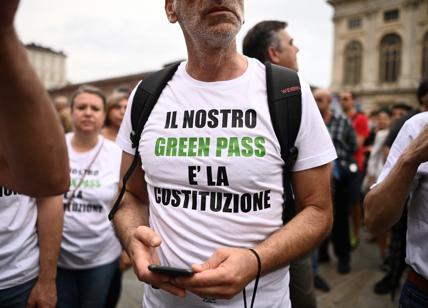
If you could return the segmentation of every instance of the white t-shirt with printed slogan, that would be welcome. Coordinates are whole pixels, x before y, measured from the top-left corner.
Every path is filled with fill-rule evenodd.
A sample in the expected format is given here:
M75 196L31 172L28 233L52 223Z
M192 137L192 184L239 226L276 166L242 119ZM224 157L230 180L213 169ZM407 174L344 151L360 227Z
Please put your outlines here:
M98 143L91 151L82 153L76 152L71 145L72 133L65 135L70 163L70 173L71 181L70 188L64 199L65 209L63 238L61 244L61 251L58 263L60 267L72 269L87 269L111 263L118 258L121 252L121 246L107 217L117 190L119 178L121 158L121 150L116 144L100 136ZM67 203L84 171L89 165L101 146L100 151L90 170L85 177L80 187L76 191L75 196L70 204Z
M174 76L163 91L144 128L140 141L139 148L150 200L150 225L163 240L158 252L161 264L187 268L193 263L204 263L220 246L248 248L254 247L282 226L282 164L279 143L273 130L267 103L265 66L253 59L248 59L248 68L243 75L230 81L212 82L200 82L190 77L185 70L185 63L181 64ZM293 170L303 170L328 163L337 156L307 83L302 81L302 124L296 142L300 154ZM288 288L289 277L287 267L261 277L255 302L255 307L290 307ZM182 299L146 286L143 307L243 307L242 293L230 300L218 300L214 303L209 303L191 293ZM117 141L121 148L128 153L134 154L129 137L131 129L130 109L128 107ZM246 289L251 298L254 283L250 282Z
M19 194L7 188L0 186L0 290L20 285L37 277L39 270L39 252L37 232L36 228L37 218L37 208L35 199L24 195Z

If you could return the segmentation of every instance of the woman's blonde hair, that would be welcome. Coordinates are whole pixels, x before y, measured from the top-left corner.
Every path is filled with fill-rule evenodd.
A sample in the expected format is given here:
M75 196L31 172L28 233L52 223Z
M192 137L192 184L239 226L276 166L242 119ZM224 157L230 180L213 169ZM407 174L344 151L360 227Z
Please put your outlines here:
M126 93L120 92L115 92L109 96L107 100L106 107L106 111L105 126L109 126L111 124L109 118L109 114L112 108L120 104L118 103L124 99L128 100L128 96Z

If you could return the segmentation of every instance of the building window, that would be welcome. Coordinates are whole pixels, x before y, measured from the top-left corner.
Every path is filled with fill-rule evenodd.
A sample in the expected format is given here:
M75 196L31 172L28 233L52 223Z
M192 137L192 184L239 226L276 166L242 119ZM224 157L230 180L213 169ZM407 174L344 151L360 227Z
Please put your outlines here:
M350 30L357 29L361 27L361 18L359 17L355 17L348 19L348 29Z
M392 9L394 10L389 10L384 12L384 21L387 22L397 21L399 18L399 10L397 9Z
M396 34L388 34L382 38L380 46L380 82L396 82L400 74L401 60L401 41L400 37Z
M426 32L423 41L423 46L422 63L422 75L423 79L428 79L428 32Z
M352 41L345 46L344 60L345 62L344 65L344 85L355 85L359 84L361 80L362 60L362 53L363 49L361 43L357 41Z

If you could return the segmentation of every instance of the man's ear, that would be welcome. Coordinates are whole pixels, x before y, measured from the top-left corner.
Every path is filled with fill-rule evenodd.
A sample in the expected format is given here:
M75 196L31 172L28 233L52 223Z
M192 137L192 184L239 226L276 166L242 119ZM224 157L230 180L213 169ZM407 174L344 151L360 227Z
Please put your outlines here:
M165 11L168 19L170 23L174 23L178 21L176 13L174 0L165 0Z
M267 54L268 60L272 63L276 64L279 63L280 59L277 51L273 46L269 46L267 50Z

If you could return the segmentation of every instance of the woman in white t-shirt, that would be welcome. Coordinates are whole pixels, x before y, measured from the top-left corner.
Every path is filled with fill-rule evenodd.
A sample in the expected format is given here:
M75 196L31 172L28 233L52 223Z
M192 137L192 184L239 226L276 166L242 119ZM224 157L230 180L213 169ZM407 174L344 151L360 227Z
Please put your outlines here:
M58 307L104 307L108 291L114 274L117 269L121 248L107 217L112 202L116 194L119 178L121 151L113 142L102 137L100 133L105 117L105 98L101 91L93 87L85 86L78 89L71 98L71 111L74 133L66 134L66 140L70 163L70 173L71 181L69 191L65 194L64 203L65 214L64 221L64 229L58 266Z

